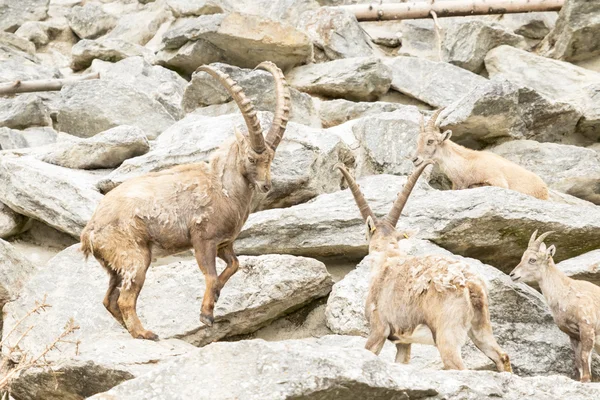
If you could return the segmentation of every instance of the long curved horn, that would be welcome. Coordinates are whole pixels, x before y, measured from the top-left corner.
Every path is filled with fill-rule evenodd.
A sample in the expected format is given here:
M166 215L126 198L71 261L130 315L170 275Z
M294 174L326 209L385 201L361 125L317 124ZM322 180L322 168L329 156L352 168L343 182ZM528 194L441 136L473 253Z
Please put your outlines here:
M414 170L407 180L402 191L398 195L393 205L391 210L385 218L391 225L395 227L398 221L402 211L408 199L410 194L424 169L429 165L435 163L431 160L427 160Z
M242 89L229 75L223 72L206 65L198 67L197 71L202 71L207 73L221 83L232 97L238 106L246 123L248 130L250 144L253 150L257 153L262 153L266 148L264 138L262 134L262 129L252 102L247 98Z
M441 108L437 110L433 113L427 124L427 129L430 130L436 130L438 129L437 120L439 116L444 109L445 108Z
M549 231L540 235L535 241L533 245L533 248L537 251L543 242L546 237L555 232L553 231Z
M345 167L341 164L337 164L336 166L341 172L344 176L352 193L356 203L362 216L365 222L369 216L376 222L376 218L363 195L358 185L350 174Z
M289 117L291 101L291 97L288 85L283 73L275 64L269 61L264 61L256 67L267 71L273 75L275 82L276 104L276 108L272 124L268 132L266 139L267 144L275 151L284 134Z
M537 237L538 230L536 229L530 238L528 245L528 248L533 248L535 243L536 235ZM536 249L537 251L537 248Z

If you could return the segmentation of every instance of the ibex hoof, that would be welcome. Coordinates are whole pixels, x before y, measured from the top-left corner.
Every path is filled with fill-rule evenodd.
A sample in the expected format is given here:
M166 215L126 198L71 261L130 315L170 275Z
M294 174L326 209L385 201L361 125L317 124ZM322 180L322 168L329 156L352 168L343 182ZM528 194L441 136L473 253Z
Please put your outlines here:
M589 376L583 376L581 379L581 383L587 383L591 382L591 377Z
M144 331L135 336L138 339L143 339L147 340L158 341L159 340L159 336L150 331Z
M214 322L214 317L211 315L201 314L200 316L200 320L203 324L207 326L212 327Z

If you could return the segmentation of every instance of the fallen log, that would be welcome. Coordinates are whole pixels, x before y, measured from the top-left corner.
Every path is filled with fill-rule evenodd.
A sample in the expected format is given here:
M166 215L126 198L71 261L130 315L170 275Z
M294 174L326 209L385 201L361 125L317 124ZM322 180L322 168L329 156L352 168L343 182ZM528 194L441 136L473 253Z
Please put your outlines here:
M0 84L0 95L4 95L29 92L52 91L60 90L64 85L84 80L98 79L100 75L99 73L94 73L90 74L75 77L63 79L53 79L41 80L23 81L19 80L12 82Z
M395 3L375 4L363 4L338 6L353 13L359 21L391 20L412 19L430 18L432 10L439 17L479 15L548 11L559 11L563 5L565 0L457 0L451 1Z

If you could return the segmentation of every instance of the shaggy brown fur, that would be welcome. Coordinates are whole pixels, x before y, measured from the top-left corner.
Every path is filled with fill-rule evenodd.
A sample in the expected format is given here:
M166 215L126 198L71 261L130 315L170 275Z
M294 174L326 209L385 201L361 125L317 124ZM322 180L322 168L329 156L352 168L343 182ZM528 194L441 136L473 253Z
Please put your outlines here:
M416 167L426 159L431 159L437 162L441 169L452 182L453 188L457 190L485 186L495 186L513 190L544 200L549 198L547 186L540 177L518 165L495 154L485 151L477 151L466 148L449 140L452 133L449 129L442 134L435 123L442 109L436 111L425 127L422 121L415 155L413 161Z
M536 239L537 229L531 237L527 249L524 253L520 262L510 274L513 281L538 282L541 290L549 306L554 319L559 328L570 337L572 348L575 354L575 362L581 382L590 382L592 377L591 372L591 358L594 348L600 354L600 287L589 282L571 279L556 267L552 258L556 250L554 245L547 248L543 241L551 232L546 232Z
M467 264L454 258L436 255L420 257L409 256L405 246L411 246L411 241L394 228L410 193L423 169L432 162L428 161L421 164L411 176L387 217L379 221L375 218L356 183L346 170L340 167L346 179L365 220L369 242L369 253L372 265L370 286L366 304L365 313L370 325L370 334L366 344L367 349L378 355L387 339L395 343L397 349L396 362L409 363L411 343L434 344L438 349L446 369L465 369L460 352L468 335L477 347L493 361L499 371L512 371L508 355L499 347L493 335L488 308L488 299L485 284L478 276L471 272Z
M222 287L238 268L238 261L233 250L233 244L248 216L255 189L265 193L271 188L270 167L275 151L285 130L290 108L290 95L282 72L273 63L265 62L258 66L270 72L275 76L277 104L273 123L265 140L251 102L247 100L240 87L225 74L205 66L199 68L219 80L233 96L241 110L248 128L247 136L235 130L235 137L227 141L213 155L209 163L183 165L129 180L108 193L100 203L81 235L82 249L86 256L92 254L109 273L110 281L104 301L105 306L115 319L125 326L133 337L156 340L158 336L143 327L136 313L136 303L152 258L173 254L193 248L197 262L205 277L206 283L200 318L204 324L211 326L214 320L213 309ZM217 277L215 260L217 256L227 263L225 270Z

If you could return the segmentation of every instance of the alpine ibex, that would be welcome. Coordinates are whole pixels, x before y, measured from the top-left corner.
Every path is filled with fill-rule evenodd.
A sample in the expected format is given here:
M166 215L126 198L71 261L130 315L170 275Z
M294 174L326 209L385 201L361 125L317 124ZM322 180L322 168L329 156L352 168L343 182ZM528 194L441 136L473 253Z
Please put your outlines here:
M538 282L542 293L549 306L555 322L561 331L567 334L570 338L572 348L575 354L575 362L581 382L591 382L591 358L593 349L600 353L600 287L586 281L575 280L570 278L557 268L552 258L556 250L555 246L546 247L543 241L552 231L541 234L536 240L537 229L530 238L528 247L524 253L520 262L509 275L515 282Z
M495 186L509 189L533 196L546 201L549 197L547 186L540 177L518 165L495 154L485 151L477 151L466 148L449 140L452 134L452 130L447 130L441 133L436 122L443 109L438 109L433 115L425 126L421 115L420 131L417 143L417 148L413 160L414 165L419 166L426 159L431 159L437 162L440 168L448 177L452 183L452 189L457 190L485 186Z
M438 255L419 257L411 256L402 251L399 241L406 239L395 227L409 196L421 173L432 161L424 162L413 172L385 219L376 219L355 181L343 166L338 166L346 179L366 225L366 230L372 266L370 286L366 303L365 314L370 325L370 333L365 348L378 355L387 339L395 343L397 349L396 362L409 363L411 343L434 344L439 350L445 369L465 369L460 351L468 335L479 349L494 362L499 371L512 371L509 357L498 345L493 335L489 314L487 290L484 282L469 270L468 265L454 258Z
M272 62L263 62L258 67L273 74L276 87L276 109L273 121L265 139L253 105L246 97L241 88L226 74L204 65L198 69L216 78L229 92L239 107L248 129L248 134L244 135L235 128L235 136L225 142L212 156L209 163L183 165L135 178L125 182L107 194L101 202L81 235L82 249L86 256L93 254L109 273L111 280L103 303L109 312L127 329L134 338L159 339L156 335L142 326L136 311L136 303L152 258L178 253L193 248L197 262L205 277L206 287L202 304L200 319L205 325L212 326L214 303L218 298L222 287L237 270L239 264L233 249L233 243L247 219L255 190L265 193L271 189L270 167L276 150L284 134L290 111L290 93L282 71ZM217 277L216 256L226 261L226 268Z

